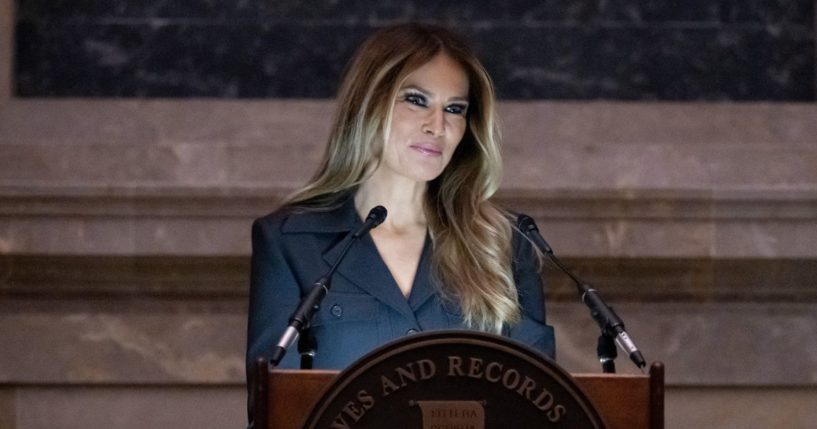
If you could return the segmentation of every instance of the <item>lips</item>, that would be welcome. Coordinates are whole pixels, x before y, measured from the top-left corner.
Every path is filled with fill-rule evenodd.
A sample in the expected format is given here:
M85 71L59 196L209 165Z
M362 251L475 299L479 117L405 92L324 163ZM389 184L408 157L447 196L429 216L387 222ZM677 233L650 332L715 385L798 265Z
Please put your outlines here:
M414 144L409 147L414 150L426 156L441 156L442 152L441 148L437 145L431 144L417 143L419 144Z

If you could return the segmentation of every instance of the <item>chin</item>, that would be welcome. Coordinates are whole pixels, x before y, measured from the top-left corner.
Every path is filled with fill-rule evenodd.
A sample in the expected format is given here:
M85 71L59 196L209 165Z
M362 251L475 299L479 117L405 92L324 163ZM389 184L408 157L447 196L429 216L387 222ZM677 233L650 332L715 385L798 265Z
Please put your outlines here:
M442 171L431 171L425 172L420 170L416 170L413 175L414 179L418 181L424 182L428 182L432 181L436 179L441 175Z

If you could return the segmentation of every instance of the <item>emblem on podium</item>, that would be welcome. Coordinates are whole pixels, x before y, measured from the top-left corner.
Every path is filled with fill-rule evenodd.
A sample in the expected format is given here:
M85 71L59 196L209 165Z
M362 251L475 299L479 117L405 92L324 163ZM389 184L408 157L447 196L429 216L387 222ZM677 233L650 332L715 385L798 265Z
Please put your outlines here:
M408 405L418 405L422 413L422 429L485 429L485 418L484 401L415 401L411 400Z

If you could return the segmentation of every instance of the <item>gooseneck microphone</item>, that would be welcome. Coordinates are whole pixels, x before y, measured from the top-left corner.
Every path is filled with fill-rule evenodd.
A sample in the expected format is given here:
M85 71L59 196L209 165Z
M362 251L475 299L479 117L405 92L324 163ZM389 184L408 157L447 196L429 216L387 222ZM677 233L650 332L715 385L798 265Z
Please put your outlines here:
M532 218L524 214L517 217L517 226L558 268L572 279L577 286L580 299L590 310L592 316L602 330L602 334L610 338L614 338L617 345L628 354L633 363L639 368L645 367L646 363L641 353L627 333L623 322L613 310L612 308L606 305L595 289L584 283L571 272L555 255L552 249L542 236ZM614 347L612 357L615 357Z
M289 325L275 347L269 362L273 366L277 366L285 355L287 350L309 326L313 315L318 310L323 299L331 287L331 280L333 275L353 244L372 229L381 224L387 216L387 210L382 206L378 205L370 210L363 224L350 234L349 238L337 259L328 271L313 284L309 293L301 301L298 307L292 314L289 320Z

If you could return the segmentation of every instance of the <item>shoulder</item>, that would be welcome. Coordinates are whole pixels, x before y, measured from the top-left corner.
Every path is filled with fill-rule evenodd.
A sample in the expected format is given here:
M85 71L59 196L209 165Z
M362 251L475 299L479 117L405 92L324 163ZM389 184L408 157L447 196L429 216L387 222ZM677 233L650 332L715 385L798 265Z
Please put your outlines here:
M358 218L353 204L344 204L338 207L332 208L309 208L289 206L284 206L266 215L255 220L253 224L253 233L262 232L267 235L280 235L306 233L336 233L351 230Z
M280 235L283 229L283 227L293 215L294 213L291 207L284 206L279 208L274 211L254 220L252 227L253 235L262 234L266 236L273 235Z

